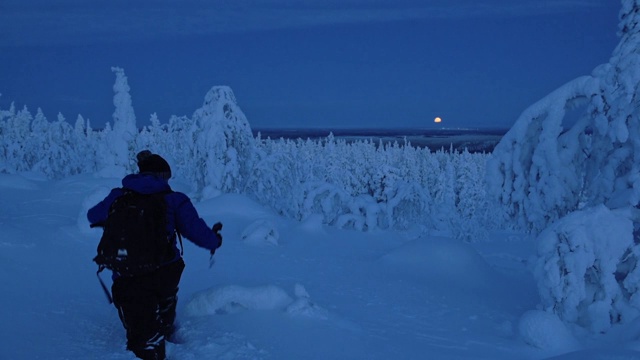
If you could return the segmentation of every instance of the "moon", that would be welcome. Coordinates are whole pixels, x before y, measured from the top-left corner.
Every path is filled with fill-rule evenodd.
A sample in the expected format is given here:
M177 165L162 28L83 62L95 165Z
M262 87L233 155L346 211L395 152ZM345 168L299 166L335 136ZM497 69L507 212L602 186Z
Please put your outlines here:
M436 117L434 120L435 123L439 123L443 121L442 120L440 117Z

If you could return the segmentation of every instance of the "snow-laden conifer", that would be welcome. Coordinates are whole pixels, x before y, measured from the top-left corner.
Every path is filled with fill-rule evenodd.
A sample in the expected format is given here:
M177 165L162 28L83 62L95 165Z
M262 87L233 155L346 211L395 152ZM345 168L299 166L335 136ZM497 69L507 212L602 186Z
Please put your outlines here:
M123 69L118 67L112 67L111 70L116 76L116 80L113 86L114 94L113 102L115 109L113 116L113 123L112 130L107 134L106 154L102 155L106 157L104 166L121 168L123 173L130 172L135 170L135 164L132 160L137 150L133 148L135 138L138 132L136 124L136 120L131 97L129 93L130 89L127 78Z
M535 274L545 309L559 315L563 320L576 323L597 332L607 331L612 324L631 321L640 312L640 248L638 207L640 199L640 99L637 94L640 80L640 0L623 0L619 29L620 41L608 63L597 67L592 74L571 81L527 109L494 150L487 171L491 194L507 208L509 214L535 234L541 232ZM575 124L565 124L567 111L572 110L580 115Z
M222 192L236 192L243 189L253 163L254 149L254 141L248 121L238 105L234 94L229 86L215 86L206 94L203 106L193 114L193 120L197 123L199 132L197 137L194 156L200 161L199 174L196 179L206 198Z

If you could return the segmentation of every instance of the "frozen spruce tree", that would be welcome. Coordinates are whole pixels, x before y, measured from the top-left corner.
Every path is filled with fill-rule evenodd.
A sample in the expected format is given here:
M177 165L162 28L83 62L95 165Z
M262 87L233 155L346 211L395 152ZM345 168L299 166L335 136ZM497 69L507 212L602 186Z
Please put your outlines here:
M134 149L135 139L137 135L136 118L135 116L131 97L129 93L130 88L123 68L113 67L110 69L116 74L116 79L113 88L115 94L113 100L115 108L113 115L113 125L110 131L105 133L107 141L103 144L105 148L98 152L103 156L98 158L101 161L100 168L110 175L114 171L123 175L134 170L134 165L131 160L134 156L136 149Z
M578 78L566 84L525 110L494 151L487 170L489 190L505 207L507 214L538 236L538 249L535 274L544 308L564 320L598 332L606 332L613 324L628 322L640 315L640 235L638 229L638 210L640 199L640 100L637 95L640 82L640 0L623 0L618 33L620 40L608 63L597 67L591 75ZM570 123L567 113L579 116Z
M197 189L204 189L202 194L204 198L215 196L220 192L243 192L255 155L255 144L248 120L238 105L234 94L229 86L215 86L206 94L203 106L194 112L193 119L198 125L200 132L197 137L194 158L203 161L195 168L199 173L196 177Z

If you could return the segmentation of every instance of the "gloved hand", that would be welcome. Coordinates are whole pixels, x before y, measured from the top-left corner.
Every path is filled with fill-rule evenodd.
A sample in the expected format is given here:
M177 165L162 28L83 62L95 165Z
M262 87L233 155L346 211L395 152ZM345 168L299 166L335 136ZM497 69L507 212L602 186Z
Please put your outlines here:
M214 257L216 250L218 248L222 245L222 234L221 236L220 231L223 227L222 223L218 222L212 226L212 230L216 235L219 239L219 243L217 247L217 248L210 250L210 254L211 254L209 262L209 268L212 268L215 263L215 259Z
M223 226L222 223L218 222L213 225L212 230L218 237L220 241L218 246L216 249L212 249L211 251L211 255L213 256L215 252L215 250L221 246L222 244L222 240L223 238L221 234L220 235L220 230L221 230Z

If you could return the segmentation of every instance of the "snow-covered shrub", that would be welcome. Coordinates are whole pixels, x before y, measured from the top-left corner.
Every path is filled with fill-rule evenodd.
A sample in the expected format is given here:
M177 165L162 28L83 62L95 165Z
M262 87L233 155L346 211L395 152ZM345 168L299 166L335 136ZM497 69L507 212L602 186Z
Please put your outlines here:
M596 68L592 74L571 81L524 111L513 127L496 147L488 164L487 179L491 193L521 225L540 235L536 275L546 310L555 312L563 320L580 324L594 331L605 331L613 324L626 321L638 315L640 304L638 300L638 263L640 252L637 248L640 239L634 229L640 218L633 214L640 202L640 101L638 90L640 83L640 0L622 0L619 31L621 39L609 62ZM567 111L573 108L580 116L574 124L565 124Z
M413 224L428 224L429 222L425 221L428 217L428 211L431 201L428 195L420 184L416 182L399 181L394 184L393 190L388 192L388 198L385 211L386 218L383 224L391 228L403 230L409 229Z
M304 201L302 207L302 218L306 218L310 214L322 214L326 223L330 224L334 224L346 213L345 209L351 201L349 194L339 187L330 183L316 183L310 182L305 184ZM347 223L343 219L342 224Z
M595 332L603 332L609 329L612 323L631 320L637 316L640 312L637 290L640 286L640 270L637 266L637 255L640 250L639 245L634 243L632 214L627 211L612 211L602 205L572 212L543 231L538 238L538 257L535 264L534 274L545 309L558 314L563 320L581 325Z

